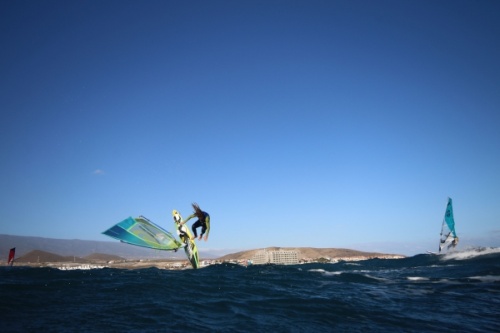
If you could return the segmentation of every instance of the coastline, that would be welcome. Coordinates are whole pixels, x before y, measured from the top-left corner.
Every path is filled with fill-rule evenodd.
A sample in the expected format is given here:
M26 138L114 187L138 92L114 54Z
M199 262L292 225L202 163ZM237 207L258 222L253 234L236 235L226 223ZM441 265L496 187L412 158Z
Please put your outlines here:
M109 268L118 269L143 269L154 268L168 270L178 270L193 269L188 260L167 260L156 259L152 260L128 260L106 261L72 262L22 262L14 263L13 267L48 268L53 268L61 270L84 270ZM333 259L318 258L312 259L304 259L299 261L298 265L310 263L324 263L353 262L374 259L400 259L406 257L397 255L386 255L382 256L365 256L345 257ZM216 259L212 260L200 260L200 268L216 265L225 264L230 264L244 266L249 266L253 265L250 259L229 259L225 260ZM0 266L8 266L6 262L2 262Z
M205 258L200 260L200 268L220 264L234 264L244 266L272 263L280 265L314 263L332 263L358 261L373 259L398 259L407 257L402 255L360 251L340 248L321 248L299 247L295 248L283 247L268 247L268 248L243 251L226 255L215 259ZM137 259L125 258L115 255L100 253L94 253L85 257L69 256L64 257L50 252L35 250L14 260L14 266L39 267L48 267L62 270L116 268L121 269L140 269L153 268L172 270L192 269L190 262L185 258L149 258ZM257 257L263 253L293 253L294 260L275 261L271 260L263 261ZM0 261L0 265L7 265L6 261Z

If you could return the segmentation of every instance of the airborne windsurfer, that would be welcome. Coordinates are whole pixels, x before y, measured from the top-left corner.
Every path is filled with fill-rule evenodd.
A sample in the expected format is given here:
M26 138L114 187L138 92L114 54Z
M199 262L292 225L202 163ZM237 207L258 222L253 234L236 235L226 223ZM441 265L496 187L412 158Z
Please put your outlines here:
M194 236L194 238L197 238L197 228L201 227L201 233L198 239L201 240L206 231L206 234L204 238L205 241L207 241L209 235L210 229L210 215L206 212L201 210L197 203L192 203L192 206L194 210L194 213L187 218L183 223L185 223L195 216L199 219L192 225L192 229Z

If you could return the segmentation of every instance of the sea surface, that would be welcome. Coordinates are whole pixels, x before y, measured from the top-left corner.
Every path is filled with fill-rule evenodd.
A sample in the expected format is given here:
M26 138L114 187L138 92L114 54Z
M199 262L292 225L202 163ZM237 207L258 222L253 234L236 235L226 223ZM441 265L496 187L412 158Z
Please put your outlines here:
M288 266L270 265L241 266L229 264L214 265L196 270L126 269L97 269L64 271L52 268L0 267L0 332L441 332L500 332L500 248L483 248L466 250L446 255L434 255L424 254L402 259L379 259L331 264L308 264Z

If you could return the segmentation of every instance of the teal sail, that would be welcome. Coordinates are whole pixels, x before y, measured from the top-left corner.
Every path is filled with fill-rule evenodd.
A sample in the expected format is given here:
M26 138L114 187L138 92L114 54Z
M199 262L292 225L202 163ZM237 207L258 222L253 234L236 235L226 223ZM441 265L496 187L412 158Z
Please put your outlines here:
M458 238L455 229L455 223L453 213L452 203L452 199L448 197L448 202L443 220L442 225L440 236L439 252L453 248L458 244Z
M183 246L173 235L152 222L143 216L135 218L129 217L103 232L103 234L129 244L153 249L170 251L178 249Z

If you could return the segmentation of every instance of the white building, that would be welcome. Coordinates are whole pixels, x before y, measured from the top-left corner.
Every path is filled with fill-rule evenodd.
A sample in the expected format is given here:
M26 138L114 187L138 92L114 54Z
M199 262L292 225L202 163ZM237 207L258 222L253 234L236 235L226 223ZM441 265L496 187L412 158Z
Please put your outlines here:
M294 251L278 250L272 251L263 250L256 252L252 259L253 264L285 264L283 265L298 264L299 262L299 255L298 251Z

